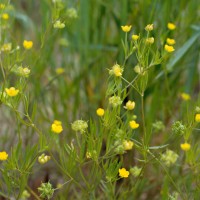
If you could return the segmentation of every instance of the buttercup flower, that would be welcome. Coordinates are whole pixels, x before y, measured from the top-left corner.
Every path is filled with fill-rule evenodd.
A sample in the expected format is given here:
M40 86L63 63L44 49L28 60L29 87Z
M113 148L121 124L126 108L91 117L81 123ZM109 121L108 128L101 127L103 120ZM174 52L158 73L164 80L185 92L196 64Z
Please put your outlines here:
M6 13L4 13L1 15L2 19L7 20L9 19L9 15Z
M105 109L99 108L96 110L97 115L101 117L103 116L105 111L103 110Z
M81 120L77 120L75 121L71 124L72 130L76 131L80 131L82 133L86 132L85 131L88 127L88 125L86 121Z
M38 157L38 161L40 164L44 164L50 160L51 158L51 157L46 155L43 153L42 155Z
M123 69L119 66L121 65L115 64L112 68L109 73L112 75L113 74L118 77L122 76Z
M131 150L133 148L134 144L134 142L133 142L129 140L130 141L125 140L124 142L123 140L123 144L124 150Z
M87 151L86 154L86 158L89 159L92 157L91 152Z
M137 40L139 39L139 35L132 35L132 40L136 41Z
M168 37L166 41L168 45L174 45L176 43L174 39L169 38Z
M55 134L59 134L63 131L62 122L57 120L54 120L53 125L52 123L51 128L52 132L57 133Z
M164 47L165 50L170 53L171 52L173 52L175 50L174 47L166 44Z
M5 151L1 151L3 152L0 152L0 160L3 161L7 160L8 156L8 155Z
M59 20L58 20L54 23L53 27L57 29L61 29L65 27L65 24L63 23Z
M196 122L200 122L200 114L198 112L195 116L195 120Z
M27 50L32 48L33 44L33 42L31 41L24 40L23 43L24 48L27 49Z
M137 121L133 120L129 122L130 127L133 129L137 129L139 126L139 124L135 122Z
M151 44L155 43L154 42L154 37L151 37L146 39L146 43Z
M148 24L145 28L146 31L152 31L153 29L153 24Z
M176 27L176 25L172 23L168 23L167 26L169 30L174 30Z
M185 93L181 93L181 98L186 101L190 100L191 98L189 94Z
M135 102L134 101L130 101L130 100L125 104L127 105L123 107L128 110L133 110L135 107Z
M8 89L9 88L5 88L5 90L8 96L13 97L17 95L18 95L19 91L18 89L15 89L15 87L11 87Z
M130 25L131 26L126 25L125 26L121 26L122 30L125 32L129 32L130 31L132 26Z
M121 168L120 170L119 168L119 176L123 178L127 178L129 175L129 170L128 172L125 168Z
M192 146L188 143L186 142L180 145L180 146L183 151L189 151L191 147Z
M64 68L58 67L60 68L56 68L56 74L59 75L64 73Z

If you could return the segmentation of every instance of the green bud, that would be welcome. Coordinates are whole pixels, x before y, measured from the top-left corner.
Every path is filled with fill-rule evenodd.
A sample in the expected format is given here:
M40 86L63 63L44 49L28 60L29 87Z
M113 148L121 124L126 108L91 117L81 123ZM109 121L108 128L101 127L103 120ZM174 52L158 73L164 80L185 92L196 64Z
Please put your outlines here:
M80 131L82 133L86 132L85 131L88 127L88 125L86 121L81 120L77 120L75 121L71 124L71 126L72 130L76 131Z
M52 187L51 183L47 182L49 183L42 183L40 187L38 189L39 192L41 197L44 198L50 199L53 195L54 191L53 187Z
M184 134L186 130L186 126L181 123L183 122L177 121L173 123L172 126L172 130L173 134L182 135Z

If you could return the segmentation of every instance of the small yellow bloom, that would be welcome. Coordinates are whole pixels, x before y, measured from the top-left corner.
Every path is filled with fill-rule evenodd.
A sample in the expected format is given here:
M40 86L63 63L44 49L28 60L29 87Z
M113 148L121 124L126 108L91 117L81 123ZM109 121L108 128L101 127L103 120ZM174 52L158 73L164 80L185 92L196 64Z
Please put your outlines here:
M8 20L9 19L9 15L7 13L3 13L1 17L3 18L1 19Z
M2 45L1 50L2 51L10 51L12 48L12 44L10 43L6 43Z
M93 156L92 155L88 150L86 153L86 158L89 159Z
M125 140L123 143L124 150L131 150L133 148L134 144L134 142L133 142L129 140L130 141Z
M122 30L125 32L129 32L130 31L132 26L130 25L131 26L126 25L125 26L121 26Z
M127 105L123 107L128 110L133 110L135 107L135 102L134 101L130 101L130 100L125 104Z
M173 45L176 43L174 39L168 38L167 38L166 42L168 43L166 44Z
M119 168L119 176L123 178L128 178L129 174L129 170L128 172L125 168L121 168L120 170Z
M24 48L27 49L27 50L32 48L33 44L33 42L31 41L24 40L23 43Z
M153 24L148 24L145 28L146 31L152 31L154 27L153 28Z
M99 108L96 110L97 115L101 117L103 116L105 111L103 110L105 109Z
M166 44L164 47L165 50L170 53L171 52L173 52L175 50L174 47Z
M190 95L186 93L181 93L181 98L185 101L187 101L191 99Z
M57 133L55 134L59 134L63 131L62 122L57 120L54 120L53 125L52 123L51 128L52 132Z
M121 65L116 64L112 67L111 74L113 74L118 77L122 76L123 69L119 66Z
M168 23L167 26L169 30L173 30L176 29L176 25L172 23Z
M64 73L64 68L59 67L59 68L56 69L56 74L59 75Z
M151 44L155 43L154 42L154 37L151 37L146 39L146 43Z
M38 161L40 164L44 164L48 162L51 158L51 157L46 155L43 153L42 155L38 157Z
M199 113L195 115L195 120L196 122L200 122L200 114Z
M0 152L0 160L5 161L3 160L7 160L8 156L8 155L5 151L1 151L3 152Z
M191 147L192 146L188 143L186 142L180 145L180 146L183 151L189 151Z
M136 41L137 40L139 39L139 35L132 35L132 40Z
M13 97L17 95L18 95L19 91L18 89L15 89L15 87L11 87L8 89L7 87L5 90L8 96Z
M139 124L135 122L137 121L133 120L129 122L130 127L133 129L137 129L139 126Z

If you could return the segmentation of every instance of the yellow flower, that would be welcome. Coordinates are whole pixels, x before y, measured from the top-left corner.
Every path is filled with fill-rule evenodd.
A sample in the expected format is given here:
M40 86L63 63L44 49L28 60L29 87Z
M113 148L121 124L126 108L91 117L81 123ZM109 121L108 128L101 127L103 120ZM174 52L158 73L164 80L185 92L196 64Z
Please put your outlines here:
M200 122L200 114L199 113L195 115L195 120L196 122Z
M24 40L23 43L24 48L27 49L31 49L33 45L33 42L31 41Z
M10 43L6 43L2 45L4 46L1 47L1 51L10 51L12 48L12 44Z
M3 13L1 17L3 18L1 19L8 20L9 19L9 15L7 13Z
M166 44L173 45L176 43L174 39L168 38L167 38L166 42L168 43Z
M5 161L3 160L7 160L8 156L8 155L5 151L1 151L3 152L0 152L0 160Z
M169 30L174 30L176 27L176 25L172 23L168 23L167 26Z
M56 74L59 75L64 73L64 68L59 67L59 68L56 69Z
M15 87L11 87L8 89L7 87L5 90L8 96L13 97L17 95L18 95L19 91L18 89L15 89Z
M42 155L38 157L38 161L40 164L44 164L50 160L51 158L51 157L46 155L43 153Z
M132 26L130 25L131 26L126 25L125 26L121 26L122 30L125 32L129 32L130 31Z
M154 42L154 37L151 37L146 39L146 43L151 44L155 43Z
M175 50L174 47L166 44L164 47L164 49L168 52L173 52Z
M113 74L118 77L121 76L122 76L123 69L119 66L121 65L115 64L112 68L112 70L110 70L110 74Z
M92 155L91 152L87 151L86 154L86 158L89 159L93 156Z
M134 144L134 142L133 142L129 140L130 141L125 140L123 143L124 150L131 150L133 148Z
M97 115L101 117L103 116L105 111L103 110L105 109L99 108L96 110Z
M181 98L186 101L190 100L191 98L189 94L185 93L181 93Z
M146 31L152 31L153 29L153 24L148 24L145 28Z
M125 168L121 168L120 170L119 168L119 176L123 178L127 178L129 175L129 170L128 172Z
M133 110L135 107L135 102L134 101L130 101L130 100L125 104L127 105L123 107L128 110Z
M52 132L57 133L55 134L59 134L63 131L62 122L57 120L54 120L53 125L52 123L51 128Z
M129 122L130 127L133 129L137 129L139 126L139 124L135 122L137 121L133 120Z
M132 40L136 41L137 40L139 39L139 35L132 35Z
M192 146L188 143L186 142L180 145L180 146L183 151L189 151L191 147Z

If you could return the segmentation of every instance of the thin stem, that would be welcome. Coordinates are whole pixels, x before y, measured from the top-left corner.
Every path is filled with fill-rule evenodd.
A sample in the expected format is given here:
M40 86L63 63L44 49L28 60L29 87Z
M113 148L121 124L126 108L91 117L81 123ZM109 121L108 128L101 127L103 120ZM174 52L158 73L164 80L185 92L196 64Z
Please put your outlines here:
M160 160L155 157L153 153L152 153L148 150L147 152L158 162L163 169L170 180L175 188L178 192L181 197L181 199L186 200L186 199L181 192L177 186L173 179L169 174L165 167L160 161Z
M29 186L26 186L26 187L31 194L33 195L36 200L42 200Z

